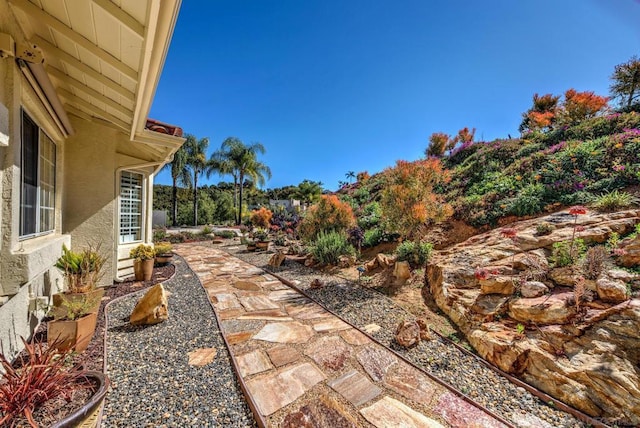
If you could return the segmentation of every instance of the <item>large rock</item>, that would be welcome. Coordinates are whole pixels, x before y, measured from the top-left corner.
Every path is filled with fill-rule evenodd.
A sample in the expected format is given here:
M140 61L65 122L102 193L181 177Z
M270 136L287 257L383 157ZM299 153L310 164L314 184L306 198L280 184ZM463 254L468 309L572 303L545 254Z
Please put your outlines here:
M521 290L522 297L528 298L532 298L539 297L547 293L549 289L544 283L537 281L527 281L521 286Z
M406 284L407 280L411 277L411 270L409 267L409 262L396 262L396 263L393 269L393 285L399 286Z
M408 348L420 342L420 335L421 331L420 327L416 321L411 321L405 320L400 322L396 330L395 341L400 345L406 348Z
M479 281L482 294L491 294L512 295L515 291L514 278L505 276L492 276L492 277Z
M540 325L553 324L564 324L570 321L575 315L575 307L569 303L574 293L559 293L536 298L516 299L510 302L509 307L509 315L516 320L525 323L535 323Z
M580 273L570 268L553 269L547 278L531 276L530 270L540 267L545 270L544 256L549 256L554 243L571 239L575 218L566 211L513 224L518 231L518 238L515 243L501 236L499 230L493 230L441 251L433 252L425 273L428 290L438 306L455 322L479 355L503 370L516 375L547 393L595 417L605 418L640 427L640 299L628 299L625 286L636 283L638 278L621 271L606 271L598 280L587 280L584 287L599 292L595 301L585 303L586 311L576 316L573 288ZM605 243L612 232L623 235L631 232L640 219L640 209L607 214L591 212L578 216L577 224L585 229L576 233L588 243ZM550 293L537 297L514 299L505 294L482 294L490 290L509 291L500 279L493 279L492 289L474 277L475 267L497 268L496 277L509 277L512 265L528 278L540 282L529 290L525 286L523 295L534 295L543 290L543 285L551 289ZM636 262L635 254L640 254L640 242L629 240L622 245L629 256L624 260L629 265ZM535 228L541 221L555 225L550 235L537 236ZM536 327L527 328L524 335L517 331L517 323L535 323Z
M597 287L596 290L600 299L606 302L621 302L626 301L629 297L627 290L626 284L620 280L605 278L598 279L596 283Z
M132 325L150 325L159 323L166 320L168 317L168 298L169 294L164 288L162 284L157 284L148 291L136 305L131 315L129 320Z
M268 265L272 267L280 267L286 258L285 254L280 250L277 250L277 252L271 256L271 257L268 262Z
M629 267L640 266L640 234L635 239L627 241L623 241L621 244L621 248L624 249L624 254L619 257L619 261L622 266Z

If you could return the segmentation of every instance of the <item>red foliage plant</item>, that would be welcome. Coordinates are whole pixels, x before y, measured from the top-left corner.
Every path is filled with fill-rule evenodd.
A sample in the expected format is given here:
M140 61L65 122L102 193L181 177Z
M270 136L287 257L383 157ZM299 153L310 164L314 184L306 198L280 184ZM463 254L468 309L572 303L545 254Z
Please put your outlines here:
M516 240L518 231L514 228L502 228L500 232L502 236L508 238L512 240Z
M434 192L434 186L446 183L450 180L450 172L444 169L440 160L436 158L429 158L412 162L398 160L395 167L386 169L383 174L386 182L381 201L382 215L390 231L399 233L406 238L412 239L420 236L422 225L443 221L454 213L451 206L445 203L440 195Z
M300 222L298 231L300 236L304 239L310 241L314 239L320 232L339 231L345 231L355 224L355 217L351 206L347 203L342 201L335 195L323 195L318 203L311 206L307 211L302 221Z
M566 124L570 125L578 123L586 119L594 117L606 108L609 100L607 97L597 95L592 91L577 92L575 89L570 89L565 92L565 99L563 105L562 115Z
M253 225L257 227L264 228L269 228L271 219L272 219L273 215L272 211L264 207L258 209L251 212L250 216L250 220Z
M359 172L356 177L358 182L362 183L367 181L370 177L370 174L366 171L361 171L363 172Z
M583 206L577 205L578 206L574 206L569 209L569 214L573 216L583 215L587 213L587 209Z
M78 366L70 368L66 367L66 361L71 351L61 353L53 347L45 348L43 344L29 343L22 339L25 346L26 357L22 357L17 368L8 361L4 354L0 354L0 364L5 372L0 383L0 409L3 415L0 421L0 426L13 426L16 418L23 415L32 427L38 427L33 418L33 411L48 401L60 396L70 401L74 389L91 387L86 378L86 372Z

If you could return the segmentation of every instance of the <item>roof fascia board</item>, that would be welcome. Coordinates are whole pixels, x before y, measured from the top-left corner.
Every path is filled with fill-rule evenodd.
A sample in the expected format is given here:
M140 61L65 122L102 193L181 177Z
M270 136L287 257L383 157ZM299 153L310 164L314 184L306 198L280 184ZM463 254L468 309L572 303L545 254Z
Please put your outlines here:
M137 135L142 133L145 129L146 122L168 51L180 8L181 0L150 0L148 24L146 28L146 35L141 63L139 76L137 96L131 131L131 139L135 140Z

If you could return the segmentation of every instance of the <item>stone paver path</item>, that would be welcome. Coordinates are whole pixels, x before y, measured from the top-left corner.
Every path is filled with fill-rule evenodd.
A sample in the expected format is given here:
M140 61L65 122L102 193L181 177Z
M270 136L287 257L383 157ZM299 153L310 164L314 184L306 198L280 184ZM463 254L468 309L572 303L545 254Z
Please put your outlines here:
M227 338L239 372L261 416L270 427L347 427L358 426L391 427L505 427L502 423L481 409L467 402L431 379L421 371L400 359L393 353L263 270L212 247L198 244L181 244L175 248L187 261L199 278L216 310L223 335Z

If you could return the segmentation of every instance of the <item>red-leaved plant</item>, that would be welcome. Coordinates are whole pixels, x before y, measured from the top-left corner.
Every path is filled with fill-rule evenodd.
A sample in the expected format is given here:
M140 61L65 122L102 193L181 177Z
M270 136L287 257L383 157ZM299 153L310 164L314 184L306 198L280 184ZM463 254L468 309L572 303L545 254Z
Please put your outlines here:
M25 348L26 356L21 357L16 368L11 364L2 352L0 355L0 363L5 373L0 381L0 409L1 413L0 426L14 427L16 419L23 415L32 427L39 427L33 418L33 411L48 401L61 396L69 401L74 390L91 387L86 377L86 371L78 366L67 367L67 362L70 351L60 352L53 347L46 347L41 343L29 343L22 338Z

